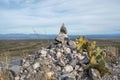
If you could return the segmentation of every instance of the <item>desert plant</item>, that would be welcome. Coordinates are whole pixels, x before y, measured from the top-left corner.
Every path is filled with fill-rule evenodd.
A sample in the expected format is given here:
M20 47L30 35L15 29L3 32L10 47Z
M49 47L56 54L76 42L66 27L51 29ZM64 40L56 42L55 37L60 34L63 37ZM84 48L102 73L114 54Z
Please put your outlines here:
M105 56L103 56L103 50L99 47L96 46L96 42L95 41L91 42L83 37L80 37L76 39L76 42L77 50L79 53L83 53L85 50L87 52L90 59L90 61L85 68L86 69L88 70L92 68L98 70L100 72L100 76L102 77L107 73L111 73L109 69L109 67L108 69L105 65L105 63L109 61L109 57Z

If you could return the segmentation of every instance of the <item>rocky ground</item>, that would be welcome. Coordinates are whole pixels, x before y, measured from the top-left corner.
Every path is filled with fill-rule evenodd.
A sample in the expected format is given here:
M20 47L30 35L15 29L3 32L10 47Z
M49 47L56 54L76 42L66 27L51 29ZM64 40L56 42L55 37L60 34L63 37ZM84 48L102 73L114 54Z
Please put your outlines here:
M14 58L8 62L0 62L0 75L3 71L7 71L7 73L9 76L10 77L6 80L120 80L120 62L119 64L120 58L113 61L117 63L112 64L110 63L106 65L110 68L111 72L112 70L112 75L107 75L102 78L100 78L100 75L96 73L95 72L93 69L89 70L86 70L84 69L85 67L89 62L89 58L87 52L83 52L82 54L78 53L76 49L76 43L68 38L66 28L63 26L61 29L59 34L55 39L48 47L49 48L42 48L38 51L33 54L34 55L29 55L26 59L18 58ZM0 76L2 76L1 74ZM2 80L1 78L0 80Z

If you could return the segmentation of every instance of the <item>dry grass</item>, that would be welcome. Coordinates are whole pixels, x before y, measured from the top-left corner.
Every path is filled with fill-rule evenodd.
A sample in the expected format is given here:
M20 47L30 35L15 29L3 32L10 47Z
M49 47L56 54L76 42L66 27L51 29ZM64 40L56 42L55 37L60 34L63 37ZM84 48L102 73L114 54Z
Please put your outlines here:
M13 80L13 78L9 71L5 70L1 72L0 76L0 80Z
M4 61L7 59L5 58L7 55L9 60L11 57L20 57L24 58L25 57L29 54L31 54L35 52L36 51L37 51L42 47L46 47L48 44L48 40L0 40L0 61Z

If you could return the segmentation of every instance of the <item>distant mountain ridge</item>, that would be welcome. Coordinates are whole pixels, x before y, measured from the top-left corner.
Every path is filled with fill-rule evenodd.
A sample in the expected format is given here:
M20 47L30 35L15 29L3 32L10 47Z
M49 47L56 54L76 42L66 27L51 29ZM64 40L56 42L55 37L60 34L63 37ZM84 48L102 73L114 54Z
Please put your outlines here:
M56 36L56 34L0 34L0 39L54 39ZM79 36L84 36L88 38L120 38L120 34L97 34L95 35L69 35L70 38L75 38Z

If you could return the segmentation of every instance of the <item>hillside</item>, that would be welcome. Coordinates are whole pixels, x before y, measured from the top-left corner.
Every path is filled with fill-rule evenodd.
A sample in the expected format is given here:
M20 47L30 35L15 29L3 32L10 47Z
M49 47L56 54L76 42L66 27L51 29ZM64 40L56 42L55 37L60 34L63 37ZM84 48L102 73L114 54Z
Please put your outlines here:
M48 40L46 43L43 39L44 44L45 43L44 47L40 47L43 45L41 45L42 43L37 40L36 39L34 43L27 42L30 40L28 40L24 42L24 39L23 42L27 44L24 44L20 43L19 46L13 47L13 49L11 45L7 46L8 49L8 53L10 52L9 51L18 51L20 48L20 51L23 50L27 49L28 51L27 53L29 53L29 50L35 51L32 53L34 54L30 53L30 55L27 54L26 56L20 57L20 55L16 57L16 56L10 59L9 61L7 60L9 56L7 56L8 54L1 54L3 55L0 57L5 56L4 62L0 62L0 68L1 74L0 76L2 80L112 80L119 80L120 78L119 74L120 70L120 66L119 59L118 55L116 53L116 48L113 46L107 49L105 44L104 47L101 44L100 47L104 49L101 49L97 47L93 47L96 48L91 52L95 52L100 56L101 56L101 59L99 59L94 55L91 55L90 57L89 51L91 47L92 43L92 41L87 39L81 38L77 38L78 40L78 42L73 39L73 40L70 39L67 34L67 30L66 27L62 26L60 30L60 33L54 38L56 39L49 41L51 42L50 44ZM98 69L97 65L100 65L99 60L104 60L105 56L106 55L110 56L111 59L112 60L107 63L104 62L101 68L100 66L98 71ZM93 63L94 62L98 64L96 65L97 66L92 67L91 63ZM13 46L17 45L13 43L17 40L14 41L9 44L15 45ZM113 50L115 49L114 53L116 54L115 56L111 51L112 50ZM86 43L80 47L81 43L82 42ZM1 47L1 50L5 51L4 47ZM91 65L91 68L85 68L90 65ZM0 44L2 45L5 44L4 41ZM105 73L113 73L111 74L104 74ZM95 59L91 57L96 57L96 59ZM86 44L91 44L87 46ZM112 59L115 57L117 59ZM23 51L23 55L25 54ZM102 55L103 53L104 55L103 57ZM80 43L79 41L80 39ZM30 46L31 44L31 48ZM81 51L82 49L82 53Z

